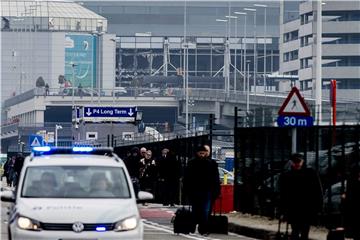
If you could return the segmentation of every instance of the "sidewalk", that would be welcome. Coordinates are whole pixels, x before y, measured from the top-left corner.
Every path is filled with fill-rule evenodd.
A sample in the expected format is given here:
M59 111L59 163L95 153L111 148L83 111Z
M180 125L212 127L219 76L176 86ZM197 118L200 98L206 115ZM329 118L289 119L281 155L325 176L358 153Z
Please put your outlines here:
M273 239L273 237L277 233L278 227L278 219L270 220L269 218L247 214L237 213L230 213L227 214L229 222L229 231L232 232L249 237L259 239ZM328 232L327 228L312 227L310 231L310 239L315 240L326 240L326 236ZM286 224L284 223L281 227L281 231L285 233ZM289 232L291 232L291 227L289 227Z

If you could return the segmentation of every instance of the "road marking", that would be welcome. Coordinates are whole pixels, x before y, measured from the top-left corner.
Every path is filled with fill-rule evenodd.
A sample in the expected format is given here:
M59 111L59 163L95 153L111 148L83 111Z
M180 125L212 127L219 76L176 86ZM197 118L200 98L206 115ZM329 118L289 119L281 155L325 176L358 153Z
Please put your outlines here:
M147 227L151 228L168 233L173 234L174 234L173 229L170 227L164 226L147 220L143 220L144 225ZM196 234L177 234L185 238L197 240L222 240L220 239L214 238L201 236Z

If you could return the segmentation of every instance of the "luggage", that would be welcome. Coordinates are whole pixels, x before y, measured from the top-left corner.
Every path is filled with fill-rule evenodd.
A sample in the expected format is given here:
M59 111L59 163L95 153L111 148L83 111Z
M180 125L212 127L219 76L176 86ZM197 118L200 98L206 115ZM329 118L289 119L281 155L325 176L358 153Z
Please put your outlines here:
M184 207L177 209L177 212L176 210L175 215L172 220L173 225L174 229L174 233L178 234L181 233L186 234L193 233L195 232L196 224L194 221L190 207L188 209Z
M228 234L228 220L227 216L222 215L222 198L220 195L220 214L218 215L217 216L214 209L213 214L209 217L208 228L211 233L226 234Z
M226 234L228 234L228 220L227 216L221 215L211 215L209 218L209 229L211 233Z
M336 228L338 229L333 229L329 230L328 234L327 235L327 240L344 240L345 238L345 232L343 228Z

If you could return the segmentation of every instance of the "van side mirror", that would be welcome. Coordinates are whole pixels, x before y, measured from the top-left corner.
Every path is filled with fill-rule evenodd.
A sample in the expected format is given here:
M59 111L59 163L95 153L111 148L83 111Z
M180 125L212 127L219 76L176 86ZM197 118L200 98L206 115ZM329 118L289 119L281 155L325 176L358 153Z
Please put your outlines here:
M13 191L7 191L9 190L0 192L1 200L3 202L9 202L13 203L15 202L15 198L14 193Z
M148 192L143 191L139 191L137 197L137 203L142 203L148 201L155 199L154 198L153 194L152 194Z

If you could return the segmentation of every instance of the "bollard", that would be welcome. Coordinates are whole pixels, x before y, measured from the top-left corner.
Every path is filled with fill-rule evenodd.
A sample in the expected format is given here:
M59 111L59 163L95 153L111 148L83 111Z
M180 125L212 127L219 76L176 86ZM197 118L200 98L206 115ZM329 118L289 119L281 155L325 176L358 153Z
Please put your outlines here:
M223 182L224 185L227 185L228 183L228 174L226 173L224 173Z

